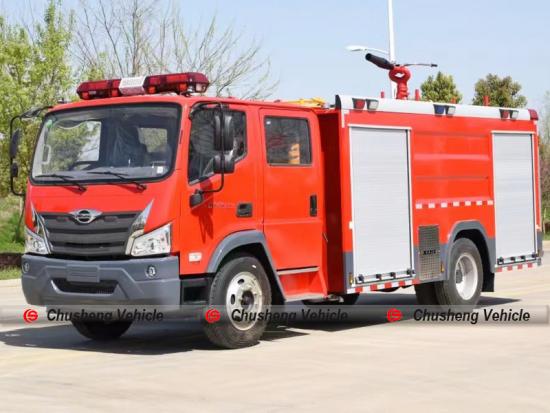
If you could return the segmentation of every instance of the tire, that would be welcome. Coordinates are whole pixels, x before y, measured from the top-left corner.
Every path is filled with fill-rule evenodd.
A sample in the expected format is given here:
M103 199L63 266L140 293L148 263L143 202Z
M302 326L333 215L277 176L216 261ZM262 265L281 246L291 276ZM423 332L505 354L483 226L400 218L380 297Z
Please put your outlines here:
M132 323L131 321L117 321L108 323L99 321L76 321L72 320L72 323L76 330L83 336L90 339L98 341L106 341L118 339L121 336L128 330Z
M416 298L418 304L424 306L435 306L439 304L437 298L435 291L435 283L426 283L422 284L418 284L414 286L415 290Z
M333 305L354 305L357 301L359 297L360 293L355 293L351 294L347 294L340 297L343 301L324 301L306 300L302 300L302 303L307 306Z
M272 298L269 280L261 263L253 256L246 254L239 254L232 257L224 263L215 276L211 286L208 303L220 311L220 320L212 322L203 321L204 332L210 341L217 346L224 348L233 349L247 347L257 344L265 329L268 321L265 317L260 320L249 321L237 320L230 315L236 310L246 310L256 312L264 312L270 308Z
M359 293L355 293L353 294L347 294L343 296L342 297L343 301L339 304L346 305L354 305L358 300L360 295Z
M480 297L483 284L483 267L480 254L476 246L470 239L464 238L460 238L453 243L447 268L448 274L447 280L433 284L438 303L443 306L475 306L478 302Z

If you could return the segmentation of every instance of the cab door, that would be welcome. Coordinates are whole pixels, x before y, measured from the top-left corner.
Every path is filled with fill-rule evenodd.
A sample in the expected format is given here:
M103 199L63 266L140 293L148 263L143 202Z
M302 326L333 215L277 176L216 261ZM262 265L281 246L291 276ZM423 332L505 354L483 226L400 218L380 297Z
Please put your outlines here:
M280 275L296 273L318 272L321 267L323 231L322 217L323 213L321 158L318 126L316 118L312 113L288 110L272 110L265 109L260 111L260 120L264 147L265 163L263 180L264 210L264 232L277 270Z

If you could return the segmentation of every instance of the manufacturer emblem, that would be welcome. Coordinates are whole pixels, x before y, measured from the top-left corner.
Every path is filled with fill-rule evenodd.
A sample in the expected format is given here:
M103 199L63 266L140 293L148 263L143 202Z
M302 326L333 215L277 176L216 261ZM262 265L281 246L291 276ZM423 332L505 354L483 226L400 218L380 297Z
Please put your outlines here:
M69 213L78 223L84 224L88 224L93 221L102 214L101 212L96 210L90 209L83 209L79 210L73 211Z

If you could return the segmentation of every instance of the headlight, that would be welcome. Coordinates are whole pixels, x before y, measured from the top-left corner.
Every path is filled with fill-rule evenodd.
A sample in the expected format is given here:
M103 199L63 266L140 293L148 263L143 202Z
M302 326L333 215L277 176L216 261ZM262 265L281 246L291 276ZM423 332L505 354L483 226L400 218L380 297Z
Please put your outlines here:
M131 251L131 256L144 256L166 254L170 252L171 248L171 223L166 225L148 233L140 236L134 239Z
M25 230L25 253L33 253L38 254L45 255L49 253L49 248L46 242L43 238L26 227Z

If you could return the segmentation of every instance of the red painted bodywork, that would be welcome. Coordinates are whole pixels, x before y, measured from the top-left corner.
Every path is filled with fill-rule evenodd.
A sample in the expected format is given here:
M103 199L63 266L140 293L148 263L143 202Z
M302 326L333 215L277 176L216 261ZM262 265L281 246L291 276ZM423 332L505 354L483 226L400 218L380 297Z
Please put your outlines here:
M329 291L341 291L343 287L342 251L352 253L352 232L347 224L352 220L349 145L349 124L363 124L395 127L410 128L410 139L411 175L413 215L412 220L413 244L418 247L418 226L439 225L440 243L447 244L455 224L462 221L477 220L485 227L489 238L495 238L495 227L494 206L464 207L427 209L414 209L415 204L450 202L457 200L494 200L493 181L492 131L507 131L530 132L534 134L534 147L538 148L536 122L466 117L447 117L419 114L402 114L351 110L347 113L340 111L336 114L328 112L319 115L328 139L338 131L338 143L331 141L326 143L327 149L340 154L339 159L332 159L330 165L339 162L339 174L328 172L326 189L338 187L341 192L340 207L329 202L328 223L329 239L341 240L341 249L335 245L329 248L329 273L341 275L329 279ZM541 228L538 150L534 153L536 212L536 227Z
M247 115L247 155L235 165L235 173L225 175L225 187L221 192L205 195L205 202L191 209L188 198L198 189L216 188L220 182L219 174L201 183L190 184L187 179L188 151L190 128L188 113L193 104L207 99L203 97L163 96L155 95L92 100L56 106L53 111L87 106L125 104L149 102L174 102L182 105L182 119L178 151L173 173L162 181L147 183L147 189L140 191L132 185L89 184L87 192L79 192L71 187L27 184L26 224L31 227L30 202L38 212L66 212L82 208L91 208L103 211L141 211L153 198L154 202L145 230L150 231L169 222L173 223L172 254L180 256L180 277L204 273L215 249L224 238L233 233L245 230L263 230L277 270L310 267L319 267L308 273L279 276L282 285L288 298L311 294L322 295L345 292L342 258L344 252L352 252L352 238L348 224L351 219L351 207L348 123L370 124L412 128L411 145L412 202L451 201L455 199L493 200L491 130L530 131L535 133L535 143L538 147L535 122L521 121L357 111L321 110L286 104L221 99L233 109L244 110ZM312 143L312 164L307 166L279 167L267 165L262 119L267 115L300 117L309 120ZM494 210L490 205L476 208L455 208L443 210L413 210L414 245L418 245L417 228L421 225L436 224L440 225L440 243L446 243L454 225L460 221L476 219L484 225L489 237L494 237ZM238 218L235 213L236 205L241 202L253 203L253 215L249 218ZM316 217L309 216L309 198L312 193L318 195L318 213ZM189 253L202 253L201 261L190 262ZM537 201L536 225L540 227L540 205ZM538 181L538 157L536 153L535 158L536 183ZM539 188L536 184L536 200L540 199Z

